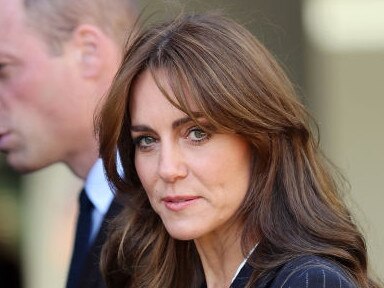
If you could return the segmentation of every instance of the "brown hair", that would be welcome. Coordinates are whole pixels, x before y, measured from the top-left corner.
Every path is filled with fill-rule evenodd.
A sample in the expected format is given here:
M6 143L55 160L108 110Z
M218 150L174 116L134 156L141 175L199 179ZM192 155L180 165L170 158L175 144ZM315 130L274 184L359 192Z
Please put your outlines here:
M92 24L99 27L117 43L121 45L125 44L126 34L128 30L127 27L132 27L137 17L137 8L136 0L35 0L24 0L24 5L29 23L33 27L42 35L55 53L60 53L62 43L69 39L75 28L81 24Z
M310 117L297 98L290 82L276 61L255 37L239 24L219 15L206 14L186 16L146 29L131 39L121 67L112 86L109 96L99 116L100 153L103 160L108 178L118 192L129 194L130 205L118 221L109 242L104 248L102 265L108 284L113 287L199 287L203 278L202 269L193 241L178 241L169 236L159 217L152 209L135 170L134 160L134 148L130 134L129 98L131 94L131 88L139 74L146 70L150 71L164 95L171 101L164 88L159 71L164 74L177 100L173 104L193 118L190 106L197 107L214 127L228 132L242 135L253 146L253 167L249 189L238 213L245 221L241 244L245 253L260 240L257 248L249 260L254 269L252 283L268 272L292 258L303 255L319 255L335 261L355 280L359 287L377 287L367 276L367 253L363 237L352 220L349 212L339 194L337 186L324 164L317 142L310 129ZM123 173L119 173L117 151L121 157Z

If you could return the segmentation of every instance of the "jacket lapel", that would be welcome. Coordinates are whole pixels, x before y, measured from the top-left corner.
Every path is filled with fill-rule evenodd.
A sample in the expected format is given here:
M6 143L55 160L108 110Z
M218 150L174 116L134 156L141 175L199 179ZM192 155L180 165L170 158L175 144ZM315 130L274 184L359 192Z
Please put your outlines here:
M81 276L80 283L79 287L84 288L106 288L103 278L101 274L99 264L102 247L105 242L107 238L108 232L108 226L112 219L116 217L118 213L122 210L122 206L114 199L111 204L104 218L99 232L96 237L87 257L86 262L85 268Z

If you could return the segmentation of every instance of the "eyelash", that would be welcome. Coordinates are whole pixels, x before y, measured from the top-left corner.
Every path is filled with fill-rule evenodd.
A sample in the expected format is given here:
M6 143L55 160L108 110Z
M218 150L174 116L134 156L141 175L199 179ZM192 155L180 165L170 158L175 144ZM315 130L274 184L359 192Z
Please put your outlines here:
M198 126L194 126L187 130L186 134L186 138L190 139L190 140L193 144L194 145L199 145L209 140L210 139L212 135L205 130ZM191 139L190 134L194 132L199 132L205 136L201 138L196 140Z
M147 138L147 139L149 138L153 141L150 143L153 143L157 141L155 138L149 135L141 135L132 139L133 143L133 144L136 149L138 149L142 151L145 151L149 149L150 148L150 144L146 146L143 146L141 143L143 140Z
M197 146L202 144L209 140L212 136L211 134L207 132L199 126L193 126L187 130L185 134L185 138L191 141L192 145L193 145ZM151 149L152 144L157 142L158 141L155 137L148 135L143 134L145 135L140 135L132 139L133 144L135 148L139 150L144 152L149 150L150 149ZM193 133L194 132L199 132L204 136L200 138L195 140L191 138L191 133ZM150 140L150 144L142 145L142 141L144 140L146 139Z

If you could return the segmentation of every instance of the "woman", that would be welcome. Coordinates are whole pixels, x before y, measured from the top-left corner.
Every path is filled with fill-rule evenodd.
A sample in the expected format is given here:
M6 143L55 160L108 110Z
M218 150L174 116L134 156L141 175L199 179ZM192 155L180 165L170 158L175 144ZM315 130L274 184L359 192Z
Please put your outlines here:
M355 287L379 287L367 275L367 257L365 244L338 192L336 185L323 163L317 143L310 130L309 118L306 111L296 98L291 83L271 55L247 30L230 20L217 15L208 14L182 17L175 20L149 28L130 39L124 59L99 118L100 151L108 177L116 190L129 196L129 206L116 223L109 242L104 248L102 265L109 287ZM123 173L119 173L116 156L120 154Z

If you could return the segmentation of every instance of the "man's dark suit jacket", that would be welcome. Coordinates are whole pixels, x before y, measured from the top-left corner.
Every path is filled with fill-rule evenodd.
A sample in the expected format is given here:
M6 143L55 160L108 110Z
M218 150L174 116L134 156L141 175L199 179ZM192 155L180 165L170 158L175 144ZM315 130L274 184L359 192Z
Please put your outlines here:
M100 255L102 246L107 238L108 226L111 220L122 210L122 206L114 199L111 204L105 216L101 225L100 230L97 235L87 257L85 266L84 270L81 274L78 288L106 288L106 284L105 284L99 268Z
M292 260L276 271L269 274L264 278L258 281L254 288L357 288L353 281L339 266L327 259L315 256L304 256ZM252 272L252 267L246 263L232 284L230 288L244 288L251 276Z

